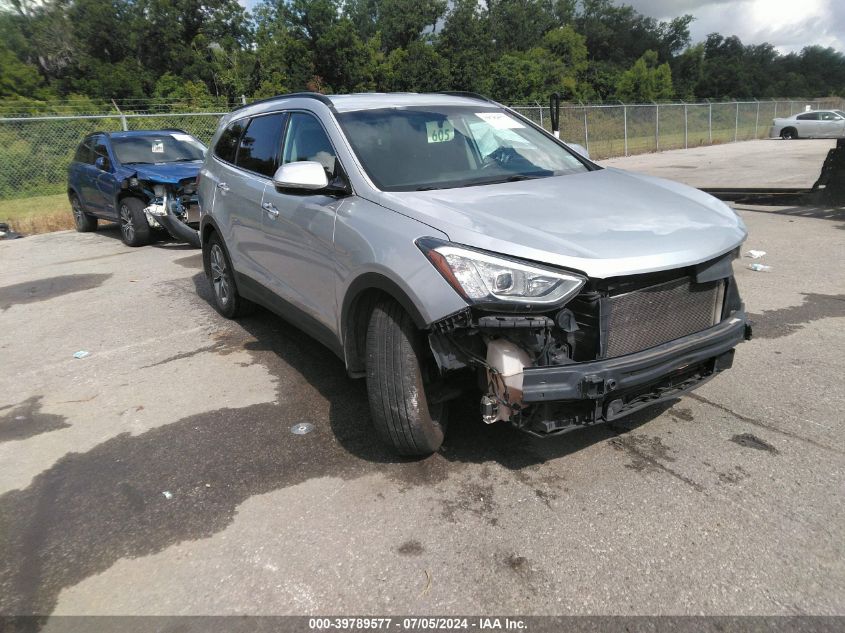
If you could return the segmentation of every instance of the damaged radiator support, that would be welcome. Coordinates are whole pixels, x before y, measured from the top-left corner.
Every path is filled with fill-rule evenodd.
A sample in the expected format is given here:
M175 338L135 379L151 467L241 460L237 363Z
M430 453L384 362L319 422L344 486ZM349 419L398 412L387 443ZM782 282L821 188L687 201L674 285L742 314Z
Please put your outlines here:
M697 386L732 364L733 346L749 335L731 268L736 251L702 264L680 270L589 283L574 300L546 314L495 314L469 308L433 323L429 337L430 348L442 373L471 368L477 372L482 393L481 409L484 422L507 421L523 430L540 435L555 434L617 418ZM665 351L669 360L654 368L650 356ZM704 351L687 349L684 345L704 345ZM636 363L630 371L621 369L627 361ZM710 345L713 335L720 340ZM627 382L629 374L637 379Z

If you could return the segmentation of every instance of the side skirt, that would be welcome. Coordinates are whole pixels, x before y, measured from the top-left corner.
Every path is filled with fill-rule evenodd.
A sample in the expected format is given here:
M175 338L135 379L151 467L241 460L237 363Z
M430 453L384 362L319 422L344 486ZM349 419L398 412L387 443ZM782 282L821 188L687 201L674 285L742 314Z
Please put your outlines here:
M261 283L248 276L235 272L237 289L241 296L266 308L307 334L328 348L344 362L344 356L342 346L334 332L305 312L281 298Z

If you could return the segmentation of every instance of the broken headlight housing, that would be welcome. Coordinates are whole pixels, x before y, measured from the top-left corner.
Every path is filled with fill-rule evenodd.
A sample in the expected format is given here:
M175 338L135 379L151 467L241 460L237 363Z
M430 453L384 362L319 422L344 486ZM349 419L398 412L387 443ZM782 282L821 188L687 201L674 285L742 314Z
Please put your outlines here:
M458 293L473 304L503 307L509 305L520 307L534 306L551 308L563 305L577 294L586 282L585 278L574 273L546 267L532 263L507 258L430 238L425 238L417 241L418 246L442 275Z

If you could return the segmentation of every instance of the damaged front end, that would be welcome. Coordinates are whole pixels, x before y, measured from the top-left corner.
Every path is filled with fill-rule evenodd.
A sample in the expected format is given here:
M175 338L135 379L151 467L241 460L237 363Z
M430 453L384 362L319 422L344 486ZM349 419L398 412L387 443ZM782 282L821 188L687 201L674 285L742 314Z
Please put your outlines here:
M143 210L150 227L164 230L177 240L186 242L197 248L201 246L199 236L200 208L198 203L196 178L186 178L177 181L159 182L141 179L134 175L122 181L122 190L137 195L147 201L147 205Z
M597 280L530 265L525 279L516 280L518 263L465 250L428 241L419 246L452 285L461 288L470 305L466 310L434 323L429 334L430 347L446 382L451 371L475 369L482 387L481 414L485 423L505 421L536 436L550 436L622 417L657 402L677 397L731 366L735 345L750 337L751 332L731 269L736 251L695 266L668 271ZM551 303L541 300L551 295Z

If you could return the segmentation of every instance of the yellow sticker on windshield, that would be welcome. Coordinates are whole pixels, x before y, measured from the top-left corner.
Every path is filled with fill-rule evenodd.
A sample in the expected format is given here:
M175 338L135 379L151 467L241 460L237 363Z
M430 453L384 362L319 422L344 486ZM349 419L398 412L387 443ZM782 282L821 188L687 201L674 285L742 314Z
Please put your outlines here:
M447 142L453 140L454 136L454 128L451 122L447 120L435 121L426 122L427 134L428 143L434 143Z

